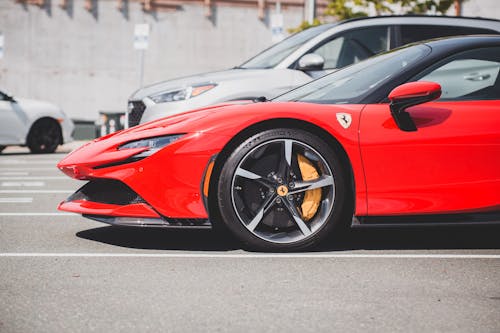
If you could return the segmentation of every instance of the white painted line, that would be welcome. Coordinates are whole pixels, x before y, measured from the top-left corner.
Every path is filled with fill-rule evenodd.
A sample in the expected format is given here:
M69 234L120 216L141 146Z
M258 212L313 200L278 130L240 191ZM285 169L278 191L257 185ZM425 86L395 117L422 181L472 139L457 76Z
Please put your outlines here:
M0 190L0 194L45 194L58 193L62 193L66 194L75 192L75 190Z
M292 254L228 254L182 253L0 253L0 257L49 257L104 258L189 258L206 259L215 258L238 259L281 259L285 258L294 259L298 258L315 259L341 259L345 258L350 259L362 258L369 259L500 259L500 254L406 254L339 254L335 253L321 254L308 254L304 253Z
M35 182L2 182L1 185L3 187L43 187L45 186L45 182L39 181L38 182L34 181Z
M0 176L28 176L29 174L29 172L0 172Z
M42 176L22 177L18 177L15 176L11 177L0 177L0 180L57 180L61 179L67 180L71 179L71 178L63 176Z
M32 165L45 164L54 165L54 168L56 168L56 164L58 163L58 160L0 160L0 165L24 165L28 164Z
M14 167L16 168L10 167L0 166L0 170L5 171L15 170L16 171L56 171L60 171L56 168L58 167Z
M80 214L72 213L36 213L38 212L33 213L29 212L25 213L11 212L7 212L3 213L4 212L0 213L0 216L77 216Z
M0 198L0 203L31 203L33 202L33 198L29 197L18 197L16 198L14 197L10 198Z

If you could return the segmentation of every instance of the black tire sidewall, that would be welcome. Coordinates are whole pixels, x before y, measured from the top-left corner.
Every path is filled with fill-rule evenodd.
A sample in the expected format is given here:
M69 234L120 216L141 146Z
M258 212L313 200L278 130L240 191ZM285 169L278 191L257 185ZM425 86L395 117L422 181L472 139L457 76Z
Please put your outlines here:
M40 145L33 136L33 132L36 130L42 130L49 126L60 126L57 124L56 120L45 118L39 120L34 123L28 135L27 141L27 145L31 152L31 153L38 154L53 153L57 148L61 144L60 135L57 143L53 147L49 147L44 149L40 149ZM61 130L59 127L59 131Z
M280 128L260 132L241 142L229 157L222 168L217 186L218 204L221 220L234 235L243 243L244 247L251 250L280 252L304 250L316 246L330 234L340 223L345 198L346 188L345 171L334 149L323 140L315 135L304 130L298 129ZM316 150L327 162L335 178L335 195L333 207L327 220L314 234L302 240L292 243L282 244L269 242L251 233L240 221L233 208L231 193L231 189L234 172L242 159L254 148L264 143L276 139L291 139L307 144Z

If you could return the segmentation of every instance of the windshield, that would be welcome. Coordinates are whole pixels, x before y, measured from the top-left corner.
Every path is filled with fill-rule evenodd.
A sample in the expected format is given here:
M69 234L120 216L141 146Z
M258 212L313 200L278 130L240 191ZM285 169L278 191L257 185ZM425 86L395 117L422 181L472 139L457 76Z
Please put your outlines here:
M430 53L431 49L426 45L421 44L399 49L382 54L350 66L318 79L275 98L274 101L296 101L325 104L354 104L358 103L366 96L386 82L396 74L425 56Z
M327 24L313 27L293 35L263 51L240 66L238 68L253 69L266 69L274 67L305 43L333 26L330 24Z

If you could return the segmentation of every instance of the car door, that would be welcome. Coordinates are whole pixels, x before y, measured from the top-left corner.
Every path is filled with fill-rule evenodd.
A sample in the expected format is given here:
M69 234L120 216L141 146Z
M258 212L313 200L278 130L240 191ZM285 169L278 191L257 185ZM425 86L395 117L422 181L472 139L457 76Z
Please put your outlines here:
M21 109L17 103L0 91L0 145L19 144L23 144L25 139L23 136L26 131L25 129L27 121L28 121L25 114Z
M439 100L406 109L417 126L417 131L405 132L399 129L392 118L388 104L367 105L362 113L360 128L360 145L365 171L368 199L368 215L452 213L499 210L500 203L500 47L476 49L451 56L419 74L410 81L433 81L441 84L443 93Z

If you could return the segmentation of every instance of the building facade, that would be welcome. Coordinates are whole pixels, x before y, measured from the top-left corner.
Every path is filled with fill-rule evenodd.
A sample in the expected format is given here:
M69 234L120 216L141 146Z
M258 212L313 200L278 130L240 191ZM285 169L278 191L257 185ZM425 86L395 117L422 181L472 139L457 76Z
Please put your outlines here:
M271 15L279 11L283 16L283 30L298 26L304 18L304 6L309 2L302 0L0 0L0 89L16 96L45 100L58 104L72 119L93 120L97 119L99 111L125 111L128 97L141 86L141 81L146 85L171 78L232 67L238 65L272 44ZM470 0L463 2L462 11L463 16L479 16L500 19L500 0ZM134 49L134 32L136 24L149 24L148 50L143 51ZM320 9L326 5L326 0L317 1Z
M16 96L47 100L58 104L73 119L95 120L100 110L125 110L128 97L140 86L142 62L144 85L171 78L237 66L261 50L273 44L269 17L275 10L275 6L270 3L260 9L256 2L235 4L223 3L208 6L202 1L190 1L164 2L162 6L145 8L145 1L121 0L31 0L25 1L1 0L0 5L0 32L3 36L3 53L0 59L0 89ZM295 5L281 5L285 28L297 26L302 20L303 7ZM148 49L144 51L134 49L134 31L136 24L148 23L150 27ZM36 1L43 1L42 5L37 5Z

